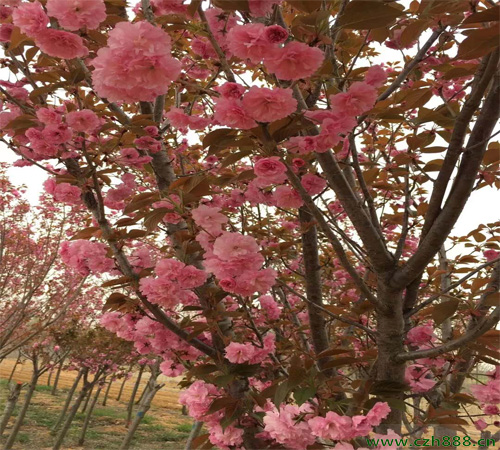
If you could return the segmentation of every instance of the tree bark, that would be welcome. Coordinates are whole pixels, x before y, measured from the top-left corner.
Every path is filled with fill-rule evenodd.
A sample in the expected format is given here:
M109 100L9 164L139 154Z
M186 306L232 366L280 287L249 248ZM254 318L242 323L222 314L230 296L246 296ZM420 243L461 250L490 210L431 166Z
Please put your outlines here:
M106 389L102 404L102 406L106 406L108 398L112 384L112 380L110 380L108 384L107 389Z
M33 395L35 391L39 376L38 368L35 366L25 398L23 405L17 417L13 427L5 445L3 450L10 450L13 446L17 436L24 421L27 411L32 399Z
M378 291L378 297L383 306L377 307L377 336L378 358L376 364L376 389L398 403L402 403L404 396L403 390L405 382L404 374L405 370L405 364L395 360L395 356L402 352L404 347L404 328L405 324L402 305L403 301L402 292L389 289L384 283L379 282ZM388 429L392 429L400 435L403 411L391 405L391 412L379 428L384 434Z
M88 410L84 421L78 442L79 443L77 444L82 446L84 444L86 432L90 422L92 414L98 400L98 398L103 387L99 387L90 405L89 410Z
M127 410L127 417L126 424L127 422L127 427L130 426L130 425L133 409L135 399L140 383L144 369L144 366L141 366L135 383L128 403Z
M67 434L69 430L73 420L76 415L81 404L85 398L99 380L101 372L96 373L92 382L88 382L87 377L88 369L83 373L84 379L84 383L81 391L70 410L69 415L67 416L62 429L57 437L56 442L54 445L53 450L58 450L60 449Z
M18 364L19 364L21 356L20 353L17 358L13 368L9 377L8 382L9 383L11 382L13 377Z
M184 449L185 450L192 450L192 444L194 440L199 434L202 428L203 424L203 422L199 421L195 421L192 428Z
M64 362L64 360L61 360L58 367L54 381L54 383L51 391L51 395L55 395L57 390L58 383L60 378L60 376Z
M83 405L81 411L80 411L82 414L85 413L86 410L90 401L91 396L92 398L93 386L89 391L85 400L83 403Z
M120 387L118 395L116 399L118 401L120 401L123 391L125 384L127 380L125 377Z
M83 375L83 370L80 370L66 398L66 400L62 410L56 423L52 428L52 432L56 432L63 422L70 404L74 394L78 386L80 380Z
M129 425L127 434L124 439L120 448L120 450L128 450L134 435L140 424L150 407L152 401L157 392L165 385L156 383L159 372L159 367L151 367L151 375L145 388L143 394L138 410L131 424Z
M2 436L8 424L10 418L18 400L23 386L22 383L9 383L9 393L4 410L0 424L0 437Z

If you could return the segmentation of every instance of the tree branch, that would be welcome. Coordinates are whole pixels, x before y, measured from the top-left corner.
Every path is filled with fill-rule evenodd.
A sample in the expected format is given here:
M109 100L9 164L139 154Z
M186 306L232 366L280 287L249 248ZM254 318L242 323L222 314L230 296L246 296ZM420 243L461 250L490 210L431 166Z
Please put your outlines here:
M444 243L459 217L474 187L474 183L486 149L488 140L498 120L500 113L500 75L498 71L493 86L488 94L471 134L456 177L450 193L442 211L436 219L415 253L404 266L397 270L390 282L391 286L395 288L404 288L421 274L425 268L431 261Z

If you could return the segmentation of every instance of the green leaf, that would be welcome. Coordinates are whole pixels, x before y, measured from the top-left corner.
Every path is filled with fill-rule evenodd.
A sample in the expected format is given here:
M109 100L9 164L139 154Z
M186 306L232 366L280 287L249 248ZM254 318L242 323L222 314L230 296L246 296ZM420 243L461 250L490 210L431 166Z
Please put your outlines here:
M279 407L281 403L285 400L289 392L288 381L286 380L279 384L274 396L274 401L273 401L277 408L278 407Z
M305 388L300 388L295 390L293 394L296 403L300 406L308 400L312 398L316 393L316 388L314 387L303 387Z

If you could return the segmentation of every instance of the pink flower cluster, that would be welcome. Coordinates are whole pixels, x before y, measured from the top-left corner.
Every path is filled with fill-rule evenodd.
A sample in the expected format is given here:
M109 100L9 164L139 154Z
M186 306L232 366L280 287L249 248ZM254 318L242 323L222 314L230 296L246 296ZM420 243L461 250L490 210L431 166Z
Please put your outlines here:
M71 31L76 31L82 28L95 29L106 19L106 8L104 0L48 0L46 6L48 15L57 19L60 25L64 28Z
M193 383L189 388L182 392L179 398L179 402L187 407L190 416L199 421L204 421L208 429L210 442L218 448L225 450L229 450L229 448L238 447L243 443L243 429L230 425L223 430L220 424L222 417L221 411L211 414L207 414L212 402L221 395L221 391L213 385L199 380Z
M281 162L279 157L269 157L267 158L261 158L257 160L254 166L254 172L257 177L256 182L260 187L267 186L274 184L281 184L287 179L286 174L287 169L285 165Z
M500 414L500 408L496 405L500 404L500 366L496 366L496 368L488 375L492 378L485 384L479 384L470 386L470 391L482 405L483 413L490 415Z
M205 263L206 269L214 274L219 281L221 287L228 292L245 296L249 296L257 292L263 294L267 292L275 282L276 271L270 268L261 269L264 259L259 252L259 247L254 238L250 236L232 232L223 232L220 236L216 238L212 248L206 246Z
M147 296L149 301L160 305L166 308L174 308L180 304L192 304L197 298L192 289L203 284L207 277L207 273L203 271L174 259L162 259L157 264L155 268L156 278L149 277L140 279L140 288L142 293Z
M183 109L172 107L166 115L170 122L172 126L180 129L203 130L211 123L211 119L199 116L186 114Z
M234 26L228 33L228 44L230 51L240 58L257 64L263 61L266 68L280 79L287 80L296 80L309 77L321 66L325 55L319 48L311 47L306 44L295 41L290 42L283 46L279 45L285 42L288 37L288 32L283 28L277 25L265 27L261 22Z
M51 56L59 58L70 59L87 56L89 52L81 37L72 33L46 27L49 23L49 18L38 1L31 3L21 3L14 11L12 16L14 25L18 26L22 32L35 39L36 45L44 52ZM52 3L49 14L55 13L61 17L69 17L66 12L73 7L70 5L77 0L49 0L47 8ZM89 0L89 4L94 14L96 10L95 1ZM80 16L78 12L74 11L73 20L77 21ZM98 0L97 3L102 3L100 8L104 7L104 1ZM61 4L64 5L61 10Z
M336 441L349 440L359 437L366 436L388 416L390 409L387 403L378 402L365 416L359 415L351 417L343 416L331 411L327 412L325 417L316 416L311 418L313 412L310 404L305 404L300 407L293 405L285 405L267 412L263 420L265 425L264 429L272 439L292 449L303 449L315 442L316 438L336 440Z
M81 204L81 191L79 187L72 185L68 183L56 183L55 179L50 178L45 181L43 185L46 192L54 197L54 200L60 202L65 203L71 205L76 205Z
M230 51L239 58L243 59L247 59L256 64L262 62L266 56L288 37L288 33L285 29L278 25L266 26L260 23L249 23L251 24L239 25L232 28L228 34L228 46Z
M180 74L181 64L171 56L171 38L163 30L144 21L133 23L121 22L109 33L108 46L100 49L92 63L95 69L92 75L95 89L100 96L112 101L125 101L129 102L144 101L152 101L158 96L167 92L169 86Z
M220 213L220 208L216 207L212 207L205 205L201 205L196 208L192 210L192 215L193 219L197 225L205 231L209 233L213 236L219 236L222 232L221 227L228 222L228 218L224 215Z
M285 145L288 150L294 153L305 154L312 152L324 152L340 143L342 139L341 135L349 132L357 125L356 116L364 113L374 106L377 96L377 90L386 80L385 71L379 66L374 66L367 71L364 82L356 82L351 85L347 92L330 96L330 110L315 110L305 112L305 116L311 120L321 125L321 130L319 136L292 137Z
M434 328L430 323L425 325L417 326L408 331L407 336L409 343L416 345L426 344L435 340L436 338L434 334Z
M61 244L60 254L63 262L69 266L75 269L82 275L89 275L90 273L99 274L108 272L114 268L114 261L107 257L107 247L102 243L85 240L76 240L72 241L66 241Z
M291 89L285 89L277 88L273 89L253 87L243 96L244 88L236 83L227 83L220 88L222 96L215 101L215 112L214 117L220 124L228 126L232 128L249 129L256 127L258 122L272 122L286 117L294 112L297 107L297 102L293 97L293 93Z
M263 347L258 347L248 342L243 344L235 342L231 342L225 349L226 357L231 363L240 364L244 363L255 364L261 363L271 354L275 351L275 338L274 334L267 334L263 339Z
M122 183L115 188L108 191L104 200L104 205L111 209L122 210L125 206L124 200L131 196L135 191L136 185L135 180L135 176L130 173L125 173L122 177Z
M405 371L405 377L406 381L410 386L413 392L420 393L427 392L435 386L436 382L432 377L432 373L429 368L424 366L420 364L414 364L407 367Z

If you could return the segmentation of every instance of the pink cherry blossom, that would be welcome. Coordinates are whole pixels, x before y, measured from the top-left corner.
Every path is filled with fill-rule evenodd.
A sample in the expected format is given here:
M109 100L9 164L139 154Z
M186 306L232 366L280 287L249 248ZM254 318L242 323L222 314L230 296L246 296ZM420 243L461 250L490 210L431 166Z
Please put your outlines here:
M483 253L484 256L488 262L496 259L500 256L500 252L492 249L488 249L490 250L485 250Z
M500 403L500 380L497 379L493 379L485 385L478 384L470 386L470 390L473 395L482 403L487 404L496 404Z
M83 240L76 240L72 241L67 241L62 243L60 253L63 262L76 270L83 275L87 275L91 273L98 274L109 272L114 266L114 261L106 256L107 252L107 247L102 243Z
M272 439L292 450L302 450L315 442L315 437L313 436L308 422L304 420L300 420L299 416L310 411L309 405L305 404L300 407L293 405L281 405L279 409L274 409L266 413L263 419L264 425L264 429Z
M435 340L434 329L431 324L417 326L408 331L407 337L409 342L415 345L424 344Z
M374 65L367 71L365 77L364 81L368 84L376 88L380 87L386 82L387 78L387 74L385 70L379 65Z
M280 4L283 0L249 0L250 11L252 15L259 16L265 16L272 11L274 4Z
M12 32L14 28L14 25L5 23L0 25L0 42L9 42L11 39Z
M106 19L106 7L103 0L48 0L46 6L48 15L56 18L61 26L68 30L75 31L81 28L94 29L98 27L100 23Z
M81 204L81 190L76 186L74 186L68 183L57 183L53 178L49 178L43 184L46 192L53 195L55 201L58 201L72 205L76 205Z
M125 165L129 165L132 167L141 168L152 160L152 157L146 155L142 156L140 154L135 148L124 148L120 151L120 155L117 159L118 162Z
M280 161L279 157L271 157L267 158L262 158L257 161L254 166L254 171L257 176L259 181L261 185L278 184L284 182L286 179L286 173L287 169L285 165Z
M243 95L246 89L245 87L240 84L232 82L227 82L222 85L216 88L216 89L223 97L227 98L240 99Z
M264 32L265 36L269 43L274 44L279 44L285 42L288 37L288 32L282 27L278 25L273 25L266 27Z
M258 125L243 106L241 100L233 98L221 97L216 100L215 105L215 112L214 117L220 124L235 128L244 130L253 128Z
M259 301L262 308L265 312L268 317L272 320L276 320L280 317L281 313L281 309L278 304L271 295L264 295L259 297Z
M219 259L226 261L230 261L236 258L241 258L249 256L259 251L259 247L255 240L252 236L243 235L239 233L223 232L221 236L216 239L214 243L213 252Z
M196 224L211 234L217 236L221 234L221 227L228 222L228 218L219 212L220 208L205 206L207 205L201 205L197 208L192 210L192 215L194 220Z
M309 195L316 195L321 193L325 188L327 184L325 180L317 175L311 174L307 174L302 177L301 182L302 185Z
M93 131L98 127L100 123L99 119L95 113L91 110L87 109L82 109L84 110L74 111L67 114L66 119L67 124L74 130L78 132L85 132L89 133Z
M14 25L19 27L21 31L31 37L35 37L49 25L49 18L38 1L31 3L23 3L15 9L12 15Z
M256 347L249 343L242 344L235 342L231 342L225 349L226 357L231 363L240 364L248 362L254 357L256 351Z
M89 52L81 37L72 33L64 31L52 29L45 29L36 34L35 42L40 49L42 51L50 56L65 59L72 59L87 56Z
M212 444L216 446L217 449L225 450L229 450L233 448L240 447L243 443L243 437L244 431L242 428L238 428L233 425L223 428L218 422L213 424L209 424L209 439Z
M261 88L253 86L244 96L242 102L244 108L252 118L259 122L272 122L286 117L296 111L297 106L297 102L293 97L293 91L289 89L274 88L276 89Z
M303 205L303 201L299 194L296 190L289 186L278 186L273 194L273 198L278 206L282 208L298 208Z
M310 47L306 44L295 41L291 41L283 47L274 49L264 60L264 64L268 70L276 75L279 79L286 80L295 80L308 77L312 75L318 70L322 63L324 58L323 52L318 48L314 47Z
M265 32L266 26L260 23L252 23L248 24L235 26L228 32L228 47L231 52L239 58L244 59L248 59L254 63L258 63L262 61L265 55L269 53L270 47L270 43L267 38Z
M47 125L52 124L58 124L62 122L62 113L54 108L41 108L37 110L36 114L39 121Z
M418 393L427 392L435 386L436 382L434 379L428 377L428 375L432 375L431 371L423 366L416 364L414 364L407 367L405 371L405 377L406 381L410 386L413 392Z
M357 116L371 109L375 103L377 96L377 92L375 88L365 82L354 82L346 93L341 93L331 96L330 97L330 101L332 110L345 115Z
M187 10L187 6L184 4L184 0L150 0L153 7L155 15L179 14L185 14Z
M170 84L180 75L181 64L171 56L171 38L163 30L144 21L133 23L119 22L109 34L108 46L100 49L92 63L95 68L92 74L94 82L94 87L99 95L113 101L152 101L159 95L166 93Z

